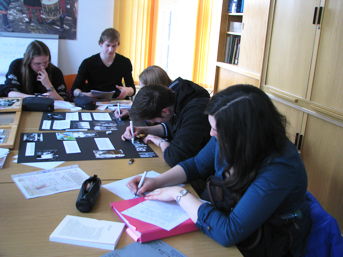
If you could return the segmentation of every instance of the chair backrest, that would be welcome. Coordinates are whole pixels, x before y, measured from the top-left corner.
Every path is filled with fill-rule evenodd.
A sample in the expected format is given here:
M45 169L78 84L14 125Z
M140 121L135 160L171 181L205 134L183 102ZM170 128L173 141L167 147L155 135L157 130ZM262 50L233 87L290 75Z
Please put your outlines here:
M69 75L64 75L64 79L66 84L68 96L69 100L73 99L72 95L73 95L71 91L75 78L76 78L77 74L67 74Z
M70 92L75 79L77 74L67 74L69 75L64 75L64 78L68 92Z
M339 226L335 218L325 211L320 204L316 199L311 193L307 192L307 198L310 204L312 224L311 230L307 240L307 244L305 257L343 257L343 238L341 234Z

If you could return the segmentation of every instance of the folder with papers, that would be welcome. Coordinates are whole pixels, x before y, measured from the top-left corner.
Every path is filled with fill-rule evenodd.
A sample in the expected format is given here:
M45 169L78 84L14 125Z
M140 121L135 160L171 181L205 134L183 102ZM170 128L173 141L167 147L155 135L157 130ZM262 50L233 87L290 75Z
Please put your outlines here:
M198 230L198 229L191 219L187 219L180 224L173 228L169 230L164 229L158 226L132 217L125 214L124 215L125 211L145 201L150 201L145 199L142 197L128 200L124 200L113 202L111 203L111 207L116 214L124 221L127 226L126 231L131 238L138 242L146 242L163 238L170 237L175 235L182 234ZM148 211L153 211L151 210L145 210Z

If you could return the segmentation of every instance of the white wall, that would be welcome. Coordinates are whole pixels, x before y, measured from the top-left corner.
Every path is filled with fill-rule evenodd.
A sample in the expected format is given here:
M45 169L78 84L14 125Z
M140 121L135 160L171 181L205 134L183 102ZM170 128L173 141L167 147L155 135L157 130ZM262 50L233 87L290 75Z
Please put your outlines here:
M84 59L99 52L100 50L98 42L101 32L106 28L113 26L114 0L102 0L98 1L90 0L78 0L78 12L77 31L76 40L59 40L59 55L58 64L64 75L77 73L79 66Z

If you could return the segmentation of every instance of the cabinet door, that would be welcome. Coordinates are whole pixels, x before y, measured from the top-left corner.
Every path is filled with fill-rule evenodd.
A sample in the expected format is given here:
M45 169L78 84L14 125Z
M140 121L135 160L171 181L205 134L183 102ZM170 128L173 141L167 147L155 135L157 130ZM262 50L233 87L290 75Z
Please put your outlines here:
M243 24L243 28L240 47L239 66L249 71L254 72L260 74L262 69L263 58L265 43L265 39L266 35L269 12L270 0L245 0L244 3Z
M343 139L343 128L311 116L309 116L307 120L302 149L302 156L307 170L308 178L309 191L313 193L328 212L336 218L339 222L341 227L343 226L343 161L342 155Z
M286 129L287 135L290 141L294 143L298 140L300 140L300 136L302 130L302 126L305 114L303 112L296 109L290 107L282 103L276 101L272 101L280 113L286 117L287 119ZM298 133L298 137L296 136Z
M276 88L298 97L305 98L306 96L309 81L312 57L315 45L316 33L319 33L316 25L312 25L315 7L319 6L320 0L308 0L304 1L294 0L279 0L275 2L275 8L271 38L270 49L266 74L266 79L265 84Z
M315 102L326 107L329 107L343 113L343 74L342 70L343 64L343 15L343 9L342 0L331 0L325 2L325 6L323 14L323 18L321 24L321 32L320 36L319 47L314 75L313 86L312 90L311 101Z

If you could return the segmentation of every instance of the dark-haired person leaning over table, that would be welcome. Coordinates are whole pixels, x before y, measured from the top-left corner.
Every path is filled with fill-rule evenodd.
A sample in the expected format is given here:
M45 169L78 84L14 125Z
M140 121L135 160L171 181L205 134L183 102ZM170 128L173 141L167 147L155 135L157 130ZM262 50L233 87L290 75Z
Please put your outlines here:
M40 96L47 97L57 100L67 100L67 95L65 83L63 75L60 69L55 66L51 63L51 56L49 48L42 42L36 39L29 44L24 54L24 58L17 59L12 62L6 75L5 85L1 90L5 96L23 98L39 94Z
M219 243L225 246L237 245L244 256L303 256L307 236L311 227L311 221L308 202L306 201L307 177L305 169L295 146L287 139L285 131L285 119L278 112L267 95L258 88L248 85L235 85L224 90L213 96L208 105L206 110L211 127L211 139L205 147L195 156L180 163L156 178L147 178L138 193L152 192L146 195L147 199L166 201L177 201L201 230L207 235ZM171 186L191 181L200 177L209 178L206 191L202 197L211 201L205 203L180 186ZM136 191L140 176L131 180L128 185L131 190ZM222 192L225 198L221 201L217 192Z

